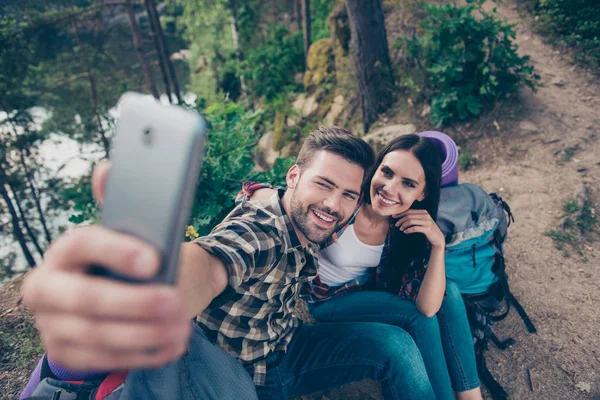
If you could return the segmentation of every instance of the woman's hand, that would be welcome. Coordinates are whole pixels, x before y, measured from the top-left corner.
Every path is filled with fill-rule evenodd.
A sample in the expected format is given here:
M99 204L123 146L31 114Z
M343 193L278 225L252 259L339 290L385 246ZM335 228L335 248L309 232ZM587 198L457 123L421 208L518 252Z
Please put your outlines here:
M399 218L395 225L397 227L404 233L409 234L419 232L424 234L433 247L445 248L445 238L438 226L426 210L410 209L404 212L393 216L395 218Z
M250 200L252 201L256 201L262 203L268 203L268 202L272 196L276 193L275 189L266 188L262 188L257 190L251 195Z

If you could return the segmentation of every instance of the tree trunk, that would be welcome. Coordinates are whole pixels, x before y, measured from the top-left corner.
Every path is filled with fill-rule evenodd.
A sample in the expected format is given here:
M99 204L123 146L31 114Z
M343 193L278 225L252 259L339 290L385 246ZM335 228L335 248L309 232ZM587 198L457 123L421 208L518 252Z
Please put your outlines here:
M288 4L287 4L289 16L289 21L291 29L289 29L293 32L294 32L301 29L301 20L297 20L297 0L288 0Z
M52 241L52 236L50 232L45 218L40 199L39 194L36 189L34 184L34 180L32 175L26 163L25 157L23 153L24 152L21 148L20 153L20 161L23 168L25 172L25 175L33 197L35 205L39 215L40 222L42 226L48 246Z
M161 53L165 62L167 69L169 77L170 82L174 93L177 99L178 104L182 104L182 99L177 78L172 61L170 57L167 45L164 36L164 32L163 32L155 1L153 0L148 0L150 10L152 14L150 17L154 20L154 24L157 30L159 44Z
M240 43L239 38L239 33L236 16L237 14L236 10L237 10L235 1L231 0L230 2L231 22L230 22L235 50L237 60L240 64L242 61L242 56ZM244 73L242 71L240 74L241 98L246 98L247 92Z
M106 133L102 124L102 120L100 114L98 110L97 101L97 91L94 77L88 64L87 72L88 80L89 84L90 96L94 110L98 128L98 133L100 134L100 138L103 148L105 152L105 158L108 159L110 158L110 143L106 135Z
M296 21L297 19L298 23L299 30L302 30L302 0L294 0L296 16Z
M27 218L23 210L19 199L16 191L8 181L7 184L11 192L20 215L20 220L21 220L30 239L37 251L40 257L43 258L44 252L37 240L37 238L27 220Z
M358 85L359 95L363 117L363 128L365 133L377 119L379 114L384 112L394 100L394 81L389 54L388 44L381 1L377 0L347 0L346 4L351 28L351 38L350 49L353 58Z
M19 149L20 163L24 171L27 183L31 191L34 202L39 215L40 221L48 244L50 244L52 240L52 236L49 230L42 208L40 199L39 194L34 184L34 178L30 171L26 161L24 151L23 149ZM14 120L9 118L9 122L12 128L13 132L16 138L18 135L18 130L15 124ZM7 116L10 115L9 114L5 105L1 105ZM3 175L5 173L2 171Z
M311 21L310 4L310 0L302 0L302 20L304 40L304 44L305 62L308 58L308 54L311 43Z
M11 199L6 189L5 185L6 181L5 178L4 171L0 171L0 194L4 200L11 216L12 223L13 227L13 233L16 240L17 240L30 267L34 267L36 264L35 260L32 255L27 246L27 244L19 223L19 219Z
M159 65L165 90L169 100L169 103L173 103L171 92L171 86L169 81L167 68L165 62L164 57L159 40L158 28L153 17L153 11L149 0L144 0L144 3L148 18L150 29L155 47L158 57Z
M77 20L73 20L73 25L76 41L84 56L84 62L86 70L86 73L89 85L89 94L95 116L101 143L104 149L106 159L110 159L110 144L105 131L102 125L102 120L98 109L97 90L95 80L90 67L91 60L87 51L83 45L80 38L78 28Z
M143 52L141 36L133 10L131 0L125 0L125 8L128 16L130 28L132 35L133 42L138 59L146 80L149 89L153 96L158 100L159 96L151 71Z

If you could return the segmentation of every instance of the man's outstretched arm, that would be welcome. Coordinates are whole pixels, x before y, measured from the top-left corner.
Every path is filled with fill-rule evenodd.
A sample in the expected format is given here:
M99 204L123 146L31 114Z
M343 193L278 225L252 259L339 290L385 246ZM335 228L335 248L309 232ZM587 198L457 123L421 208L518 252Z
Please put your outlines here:
M50 358L72 369L110 370L161 366L180 357L186 350L191 328L189 320L204 309L227 285L227 273L222 263L197 245L189 243L181 246L180 277L177 288L161 285L135 285L87 275L89 265L102 265L120 274L140 278L152 277L159 269L159 257L150 246L137 239L97 226L76 228L56 240L48 250L42 263L29 274L23 286L24 301L34 312L41 338ZM101 201L108 165L102 165L96 169L92 183L95 196Z

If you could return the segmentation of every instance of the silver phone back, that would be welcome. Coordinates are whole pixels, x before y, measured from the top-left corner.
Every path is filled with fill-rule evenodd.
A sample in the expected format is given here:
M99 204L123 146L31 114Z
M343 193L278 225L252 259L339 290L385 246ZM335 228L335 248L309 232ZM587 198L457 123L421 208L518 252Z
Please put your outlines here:
M102 225L120 232L133 235L155 246L161 254L163 263L159 274L150 281L172 283L176 280L179 249L185 233L185 228L190 212L203 154L206 126L204 119L196 112L185 110L179 107L161 105L150 97L128 94L122 97L120 104L121 113L113 143L112 165L108 178L102 216Z

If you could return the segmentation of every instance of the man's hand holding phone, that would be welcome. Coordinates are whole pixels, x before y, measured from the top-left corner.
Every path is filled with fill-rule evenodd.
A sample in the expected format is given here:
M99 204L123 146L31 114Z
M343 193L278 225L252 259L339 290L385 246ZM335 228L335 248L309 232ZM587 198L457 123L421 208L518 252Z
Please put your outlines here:
M79 227L56 240L48 250L42 263L29 274L24 284L24 301L35 313L42 340L50 358L72 369L109 370L160 366L177 359L186 351L191 328L181 292L177 287L157 284L130 284L99 277L90 276L87 272L90 265L101 265L120 275L140 279L152 277L159 271L160 258L152 246L131 236L98 226ZM104 198L104 187L110 166L106 163L98 166L94 172L92 186L95 198L101 203Z

